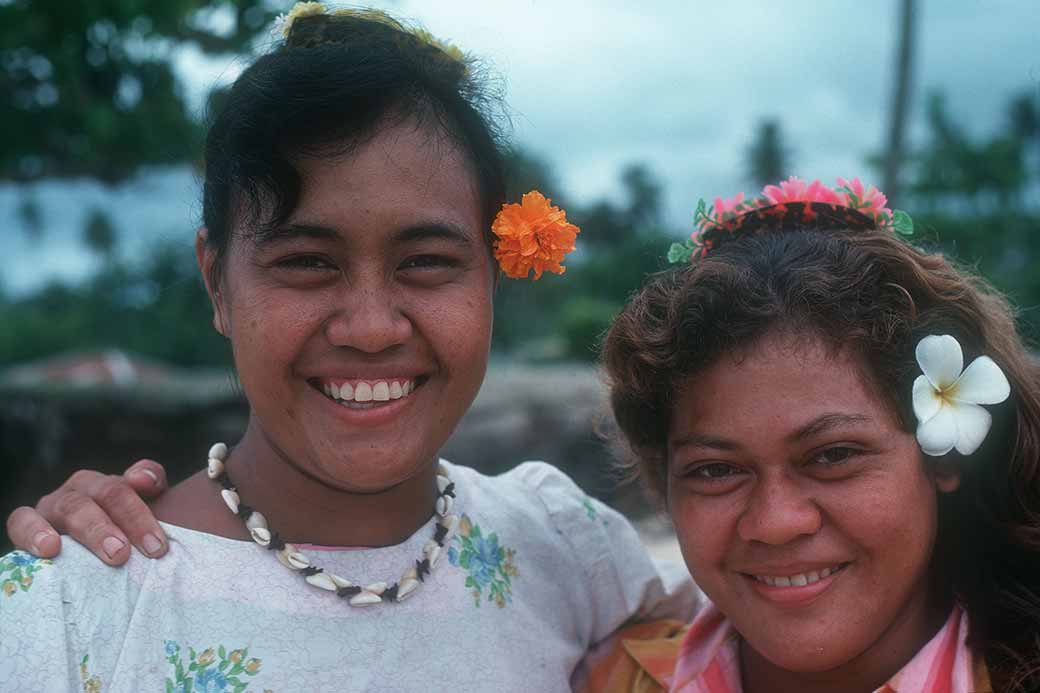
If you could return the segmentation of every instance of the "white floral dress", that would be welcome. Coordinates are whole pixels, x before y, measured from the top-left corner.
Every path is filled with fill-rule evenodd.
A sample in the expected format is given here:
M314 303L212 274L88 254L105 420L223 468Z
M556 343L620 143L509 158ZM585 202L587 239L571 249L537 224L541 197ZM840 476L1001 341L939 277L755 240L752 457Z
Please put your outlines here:
M255 545L164 524L172 549L161 561L133 555L126 570L106 566L68 539L60 557L50 562L16 551L0 560L0 691L170 691L204 693L228 691L565 691L586 650L630 619L692 618L696 597L692 583L682 568L653 563L627 519L581 492L568 477L547 464L528 462L503 475L490 478L468 468L448 465L456 487L459 527L447 544L447 554L415 596L404 602L354 609L331 592L315 589L279 564L273 554ZM376 549L306 550L315 563L342 576L392 581L420 552L433 530L432 520L400 545Z

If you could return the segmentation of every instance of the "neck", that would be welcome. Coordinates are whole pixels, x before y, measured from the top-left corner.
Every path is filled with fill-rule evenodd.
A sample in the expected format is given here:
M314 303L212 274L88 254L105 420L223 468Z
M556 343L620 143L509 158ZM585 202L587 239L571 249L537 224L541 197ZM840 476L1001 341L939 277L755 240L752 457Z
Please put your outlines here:
M949 614L951 602L935 603L929 600L926 586L921 586L901 614L878 639L857 657L832 670L817 672L796 672L779 667L761 655L743 639L740 643L741 677L745 693L829 693L834 691L871 693L883 685L915 656L942 627Z
M433 515L437 491L436 480L437 459L432 459L412 477L390 488L371 493L360 493L331 486L302 470L272 445L251 421L246 434L230 455L226 469L243 502L264 515L270 527L276 530L285 541L326 545L378 547L400 543L413 534ZM214 483L213 495L220 498Z

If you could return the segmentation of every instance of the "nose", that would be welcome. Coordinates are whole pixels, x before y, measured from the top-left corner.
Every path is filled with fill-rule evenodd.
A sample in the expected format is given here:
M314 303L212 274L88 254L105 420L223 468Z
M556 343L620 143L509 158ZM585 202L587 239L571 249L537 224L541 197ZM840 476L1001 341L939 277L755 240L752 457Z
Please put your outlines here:
M348 287L335 308L332 316L325 321L325 335L332 345L352 348L367 353L379 353L406 342L412 333L413 325L403 310L394 292L383 285L374 284L362 287Z
M759 478L738 521L737 531L742 540L749 542L758 542L773 545L783 545L801 536L816 534L822 525L822 515L816 503L795 480L779 475L774 478Z

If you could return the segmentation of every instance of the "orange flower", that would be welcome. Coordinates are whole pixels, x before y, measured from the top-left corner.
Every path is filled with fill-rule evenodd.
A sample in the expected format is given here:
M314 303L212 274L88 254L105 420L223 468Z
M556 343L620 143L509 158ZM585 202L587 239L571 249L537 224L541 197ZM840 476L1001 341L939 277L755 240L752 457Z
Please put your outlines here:
M545 270L562 275L566 269L561 264L566 254L574 250L576 235L581 231L578 227L566 221L566 213L561 209L551 205L551 201L536 190L523 195L521 204L505 204L494 220L492 231L497 237L494 248L494 255L505 274L511 278L527 278L531 270L535 272L534 280L539 279Z

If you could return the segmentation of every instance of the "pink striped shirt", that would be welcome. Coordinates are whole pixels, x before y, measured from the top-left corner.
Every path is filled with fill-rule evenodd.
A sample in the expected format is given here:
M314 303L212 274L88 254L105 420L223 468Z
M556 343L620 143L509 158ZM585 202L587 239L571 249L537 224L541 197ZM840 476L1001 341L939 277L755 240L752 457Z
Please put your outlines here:
M974 659L965 641L968 633L968 619L962 608L955 606L943 627L909 662L874 693L984 693L992 690L985 667ZM738 635L726 617L713 604L708 604L697 616L682 642L669 690L676 693L741 693Z

